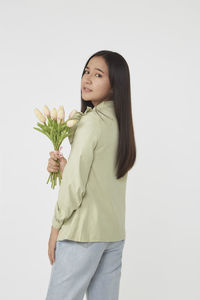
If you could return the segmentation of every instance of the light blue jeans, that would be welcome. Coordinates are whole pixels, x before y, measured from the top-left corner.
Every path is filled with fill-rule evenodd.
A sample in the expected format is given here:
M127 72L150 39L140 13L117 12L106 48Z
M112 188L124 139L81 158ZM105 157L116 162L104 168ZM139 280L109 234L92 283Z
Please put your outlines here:
M78 242L66 239L61 241L56 241L55 256L55 261L52 266L50 279L46 299L44 300L83 300L85 294L86 292L87 300L119 300L119 292L121 272L122 262L122 256L125 240L113 242Z

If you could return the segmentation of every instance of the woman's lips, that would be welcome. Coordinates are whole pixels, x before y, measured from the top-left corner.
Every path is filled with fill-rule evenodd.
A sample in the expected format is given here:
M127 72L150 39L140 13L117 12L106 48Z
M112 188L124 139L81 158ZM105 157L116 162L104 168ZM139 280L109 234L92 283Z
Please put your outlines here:
M93 91L85 87L83 87L83 91L86 92L90 92Z

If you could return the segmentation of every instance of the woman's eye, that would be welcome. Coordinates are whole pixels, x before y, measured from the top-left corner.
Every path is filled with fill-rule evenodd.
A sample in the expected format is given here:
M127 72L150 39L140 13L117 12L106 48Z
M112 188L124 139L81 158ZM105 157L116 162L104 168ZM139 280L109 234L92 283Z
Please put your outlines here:
M102 77L101 74L97 73L95 73L99 75L99 77ZM84 73L88 72L89 71L85 70Z

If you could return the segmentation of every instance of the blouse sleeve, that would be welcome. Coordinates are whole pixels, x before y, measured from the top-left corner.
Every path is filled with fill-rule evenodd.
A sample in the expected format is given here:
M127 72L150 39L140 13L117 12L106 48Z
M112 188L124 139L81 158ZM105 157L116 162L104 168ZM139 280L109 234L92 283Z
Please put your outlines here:
M94 151L98 141L99 131L98 124L92 120L88 118L87 121L83 118L79 121L74 137L68 161L63 171L63 175L61 181L57 202L55 206L54 215L52 221L52 226L57 229L60 229L63 223L72 215L73 211L77 210L81 204L84 196L86 192L86 187L88 179L94 156Z

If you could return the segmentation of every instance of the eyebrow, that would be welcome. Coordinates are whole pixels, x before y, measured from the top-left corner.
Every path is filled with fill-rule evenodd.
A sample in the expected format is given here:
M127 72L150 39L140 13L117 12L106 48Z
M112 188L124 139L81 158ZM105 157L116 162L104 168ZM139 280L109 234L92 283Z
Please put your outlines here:
M101 71L100 72L104 73L101 69L97 68L94 69ZM89 68L88 69L90 68L86 66L85 68Z

